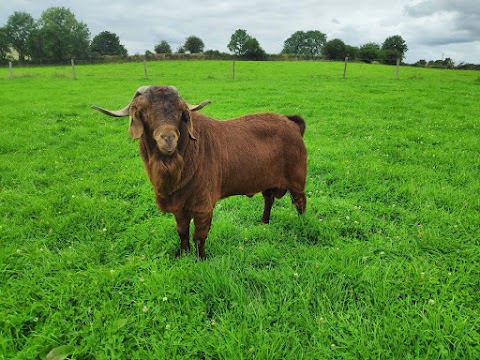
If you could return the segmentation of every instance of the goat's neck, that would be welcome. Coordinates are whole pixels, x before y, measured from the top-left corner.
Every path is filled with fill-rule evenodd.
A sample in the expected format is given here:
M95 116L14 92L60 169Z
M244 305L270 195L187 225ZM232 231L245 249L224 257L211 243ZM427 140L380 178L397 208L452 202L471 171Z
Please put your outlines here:
M139 143L140 149L140 153L143 159L146 172L154 188L156 194L161 197L164 198L170 197L177 189L182 176L184 165L183 157L182 157L177 150L173 155L167 157L160 153L154 140L146 136L142 136Z

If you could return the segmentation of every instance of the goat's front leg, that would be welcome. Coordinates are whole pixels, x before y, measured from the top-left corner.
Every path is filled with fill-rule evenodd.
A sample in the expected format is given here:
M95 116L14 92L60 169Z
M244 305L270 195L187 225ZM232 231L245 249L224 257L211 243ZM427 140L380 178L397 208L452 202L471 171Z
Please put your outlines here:
M213 213L213 208L210 212L200 213L194 213L193 217L195 226L193 238L194 238L198 258L203 261L206 258L205 253L205 242L211 225Z
M175 214L174 213L177 225L177 230L180 240L180 247L179 251L177 255L180 256L184 253L189 252L190 250L189 234L190 228L190 223L192 218L192 214L187 211L181 211Z

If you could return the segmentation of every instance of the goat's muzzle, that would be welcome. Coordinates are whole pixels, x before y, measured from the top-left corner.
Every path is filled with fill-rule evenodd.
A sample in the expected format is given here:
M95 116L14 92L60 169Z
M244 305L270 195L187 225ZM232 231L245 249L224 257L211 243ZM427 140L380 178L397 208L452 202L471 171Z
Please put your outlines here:
M179 137L179 132L177 128L173 126L164 126L154 131L153 136L157 144L158 149L163 155L170 156L176 151Z

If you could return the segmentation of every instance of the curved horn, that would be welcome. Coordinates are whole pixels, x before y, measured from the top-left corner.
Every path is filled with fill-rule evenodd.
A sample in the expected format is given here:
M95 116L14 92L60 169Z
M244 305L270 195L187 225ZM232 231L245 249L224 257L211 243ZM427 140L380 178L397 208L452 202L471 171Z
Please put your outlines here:
M188 105L190 111L197 111L201 109L207 105L211 103L211 101L210 100L206 100L201 103L202 104L197 105L193 105L189 104Z
M151 86L142 86L137 89L132 99L128 105L124 108L120 110L111 110L105 109L95 105L91 106L91 108L101 112L107 115L115 117L124 117L129 116L129 110L132 103L135 98L140 95L147 91L150 87Z

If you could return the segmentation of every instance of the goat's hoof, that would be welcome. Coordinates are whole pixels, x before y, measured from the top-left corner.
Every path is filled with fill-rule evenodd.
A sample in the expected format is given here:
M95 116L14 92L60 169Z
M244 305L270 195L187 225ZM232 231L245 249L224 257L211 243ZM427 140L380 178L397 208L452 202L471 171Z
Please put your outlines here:
M178 258L181 258L187 255L188 255L189 250L187 250L181 249L177 251L175 256Z

